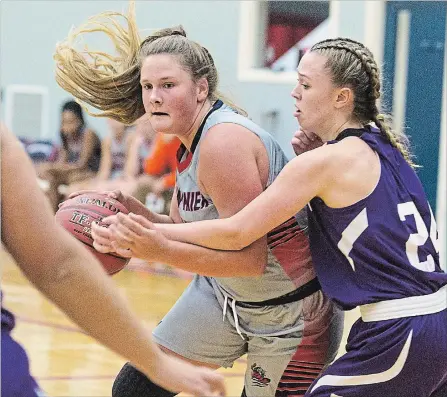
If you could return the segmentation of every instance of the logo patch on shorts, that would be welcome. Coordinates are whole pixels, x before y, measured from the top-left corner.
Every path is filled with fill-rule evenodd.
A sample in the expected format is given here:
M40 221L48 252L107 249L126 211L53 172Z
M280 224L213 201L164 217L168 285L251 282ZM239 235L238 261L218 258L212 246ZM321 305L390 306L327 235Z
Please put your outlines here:
M269 385L271 381L272 380L268 378L264 375L266 375L266 371L255 363L251 365L251 369L252 371L251 376L253 383L254 386L263 387L265 387Z

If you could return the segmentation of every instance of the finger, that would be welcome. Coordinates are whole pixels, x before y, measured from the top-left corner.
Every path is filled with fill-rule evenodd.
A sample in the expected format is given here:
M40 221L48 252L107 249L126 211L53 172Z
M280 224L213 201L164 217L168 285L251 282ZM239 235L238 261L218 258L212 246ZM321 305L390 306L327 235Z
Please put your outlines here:
M116 228L117 232L121 234L123 238L130 242L133 242L140 236L130 229L125 225L121 223L117 223L119 224L116 224Z
M133 214L135 213L129 213L128 217L135 222L136 222L145 228L150 229L154 229L154 225L153 222L151 222L146 218L144 216Z
M111 227L110 225L112 236L110 242L110 243L114 249L121 248L130 248L134 246L135 244L135 240L131 239L121 232L119 231L117 226L116 225L112 225Z
M95 240L93 243L93 247L96 248L94 249L101 253L107 253L114 252L114 250L112 246L108 245L104 245L99 243Z
M117 248L116 253L121 256L127 258L131 258L133 255L132 251L129 249L121 248Z
M315 141L318 137L315 133L311 132L312 131L301 130L306 137L311 141Z
M110 191L107 192L108 197L113 198L119 201L121 200L123 196L121 191L117 189L116 190Z
M301 140L295 137L293 137L291 142L293 146L296 146L300 148L301 149L306 149L307 147Z
M303 130L300 130L298 136L297 136L306 146L310 145L312 141L306 134Z
M117 215L113 215L106 217L101 220L101 223L104 224L109 225L114 224L118 222L117 217Z
M119 212L116 216L118 221L117 223L124 225L126 227L138 236L143 236L146 230L146 227L141 224L145 222L141 221L145 219L145 218L141 216L137 219L134 217L120 213ZM137 221L140 220L140 222Z
M109 229L107 227L98 225L95 221L91 225L91 232L92 236L95 240L97 238L110 239L111 237L111 233Z
M114 250L114 252L121 256L128 258L132 257L132 252L128 246L122 246L116 242L114 240L112 243L112 246Z
M321 145L323 142L322 140L318 135L314 134L315 136L314 142L315 140L315 142L319 142Z
M105 238L100 236L97 236L92 233L93 241L97 243L98 244L105 246L110 246L112 239L109 237Z
M112 225L113 229L112 231L113 233L113 241L115 241L119 246L124 247L128 247L135 244L135 240L139 237L136 235L124 226L121 225L121 227L118 225Z
M69 199L73 198L80 195L89 194L97 194L100 192L93 190L80 190L75 192L74 192L69 195L68 198Z

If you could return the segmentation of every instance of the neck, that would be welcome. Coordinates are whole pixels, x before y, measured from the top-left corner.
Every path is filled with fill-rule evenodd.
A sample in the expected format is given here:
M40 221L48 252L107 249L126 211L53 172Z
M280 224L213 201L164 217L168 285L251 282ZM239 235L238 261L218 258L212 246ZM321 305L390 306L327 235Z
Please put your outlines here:
M196 116L191 126L184 135L178 137L188 150L190 150L194 139L197 133L199 128L212 106L211 102L207 99L200 107Z
M346 120L338 121L337 121L333 123L331 127L327 129L328 132L324 137L323 141L328 141L335 140L338 135L343 131L346 129L353 128L358 129L363 127L362 123L359 122L351 119Z

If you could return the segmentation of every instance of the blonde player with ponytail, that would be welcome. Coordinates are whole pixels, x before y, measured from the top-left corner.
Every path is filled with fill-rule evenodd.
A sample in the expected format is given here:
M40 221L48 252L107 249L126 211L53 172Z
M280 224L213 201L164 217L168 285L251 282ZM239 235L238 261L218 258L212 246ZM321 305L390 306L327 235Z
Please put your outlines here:
M157 31L140 42L132 7L128 16L108 13L93 18L57 47L56 56L58 83L82 102L99 109L99 114L129 123L145 114L155 131L176 136L183 142L177 154L176 188L169 216L154 214L133 198L117 192L112 194L132 212L148 221L170 224L228 217L236 213L269 186L287 163L287 158L276 140L218 92L218 72L212 56L206 48L186 37L184 29L180 26ZM260 397L302 395L321 370L337 353L343 326L341 311L323 294L313 268L306 231L307 218L305 212L291 215L280 227L267 231L248 247L238 252L218 252L205 248L179 242L151 247L143 242L147 251L134 254L144 259L166 263L197 274L184 293L154 331L154 339L166 351L193 363L214 368L231 366L242 355L247 354L244 395ZM132 365L126 364L116 378L112 393L114 397L166 397L174 395L168 391L154 388L154 384ZM116 55L77 50L75 44L79 35L95 30L106 32L117 47ZM96 237L95 246L99 251L109 252L121 248L110 246L107 237ZM117 23L117 17L124 18L127 30ZM128 246L135 246L132 237L128 237ZM109 229L96 232L114 232L113 224Z

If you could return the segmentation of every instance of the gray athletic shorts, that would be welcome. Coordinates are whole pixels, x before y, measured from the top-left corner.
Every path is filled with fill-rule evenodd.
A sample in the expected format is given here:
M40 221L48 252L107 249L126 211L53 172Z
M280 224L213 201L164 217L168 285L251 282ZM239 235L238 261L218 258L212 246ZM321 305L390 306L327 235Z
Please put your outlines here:
M303 352L306 362L330 362L336 356L343 328L343 317L324 296L320 290L303 300L282 305L251 308L241 307L234 304L231 298L226 300L225 296L214 279L196 275L177 302L154 330L153 335L156 342L162 346L188 359L224 367L231 367L236 360L246 353L248 362L245 378L245 391L248 397L274 396L284 371L292 357L299 360L300 344L304 343Z

